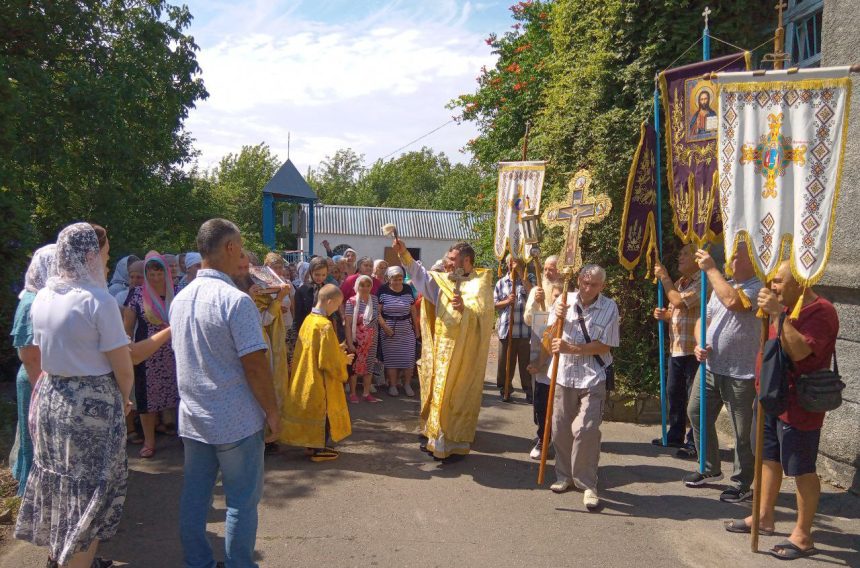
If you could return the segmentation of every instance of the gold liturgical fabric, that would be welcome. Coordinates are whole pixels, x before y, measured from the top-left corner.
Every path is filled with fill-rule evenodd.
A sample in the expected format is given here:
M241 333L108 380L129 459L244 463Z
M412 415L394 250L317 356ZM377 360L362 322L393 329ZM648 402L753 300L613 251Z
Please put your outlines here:
M332 441L338 442L351 434L351 423L343 386L347 379L347 360L340 345L334 328L329 319L319 314L311 313L305 320L299 332L293 360L293 370L281 413L281 442L296 446L315 448L323 448L325 444L325 422L328 417Z
M425 298L421 304L422 355L419 373L421 389L421 411L422 431L428 439L427 448L438 458L444 458L454 454L467 455L474 438L482 399L483 383L488 358L489 342L494 323L492 273L485 269L475 269L460 286L465 309L462 314L451 308L451 301L454 296L454 284L445 273L435 272L428 273L440 287L439 297L435 306Z

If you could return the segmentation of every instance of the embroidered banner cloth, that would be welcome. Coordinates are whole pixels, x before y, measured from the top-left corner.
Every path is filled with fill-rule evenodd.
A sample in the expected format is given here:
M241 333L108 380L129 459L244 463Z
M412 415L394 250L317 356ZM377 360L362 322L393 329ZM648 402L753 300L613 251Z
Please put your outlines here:
M743 52L668 70L660 73L659 82L665 117L665 132L668 186L675 233L685 243L692 242L701 247L706 243L719 241L722 237L722 223L719 215L716 177L717 167L717 136L716 87L713 81L703 78L705 74L722 71L742 71L749 68L749 52Z
M540 210L540 202L545 172L545 161L522 161L520 162L500 162L497 192L496 226L494 248L496 258L501 260L509 250L515 258L525 258L528 251L524 251L522 216L527 210L538 216Z
M741 241L748 241L758 276L767 281L776 274L781 257L789 253L793 274L802 286L811 286L822 277L828 258L839 191L851 93L849 67L805 70L793 73L775 71L759 77L748 73L724 73L718 77L720 118L719 137L720 202L724 223L728 259Z
M644 256L648 264L648 257L657 250L656 223L656 161L655 157L656 133L653 127L644 122L641 127L640 141L635 153L628 178L618 249L620 264L630 272L631 280L633 276L633 272ZM646 273L650 274L650 264Z

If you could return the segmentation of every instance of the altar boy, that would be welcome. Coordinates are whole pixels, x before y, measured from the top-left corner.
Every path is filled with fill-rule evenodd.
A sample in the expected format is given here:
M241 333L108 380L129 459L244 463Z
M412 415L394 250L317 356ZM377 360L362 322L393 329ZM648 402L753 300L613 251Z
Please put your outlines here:
M338 340L336 332L329 317L338 310L344 298L339 287L329 284L319 290L315 306L302 324L295 347L291 378L281 416L281 441L287 444L306 447L307 455L315 462L332 460L338 458L338 452L326 444L327 439L337 443L351 434L351 424L343 386L348 378L347 365L352 362L353 354L347 355Z

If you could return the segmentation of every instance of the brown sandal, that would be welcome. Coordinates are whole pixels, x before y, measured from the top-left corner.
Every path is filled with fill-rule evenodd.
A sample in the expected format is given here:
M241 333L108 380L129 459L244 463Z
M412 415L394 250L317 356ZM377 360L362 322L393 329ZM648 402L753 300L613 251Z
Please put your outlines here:
M139 453L139 457L147 459L154 456L156 451L154 447L149 447L144 445L141 449Z

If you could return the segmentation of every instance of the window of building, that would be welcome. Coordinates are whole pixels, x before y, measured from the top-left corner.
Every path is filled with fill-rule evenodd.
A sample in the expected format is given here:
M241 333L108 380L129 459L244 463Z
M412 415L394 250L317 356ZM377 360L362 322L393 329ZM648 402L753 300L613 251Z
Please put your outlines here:
M788 9L785 14L786 30L786 44L785 51L790 57L790 65L800 67L820 67L821 55L821 42L824 0L788 0Z
M400 266L401 264L398 255L394 251L392 247L385 247L384 252L384 260L391 266ZM407 249L414 260L421 260L421 249L417 248L407 247Z

